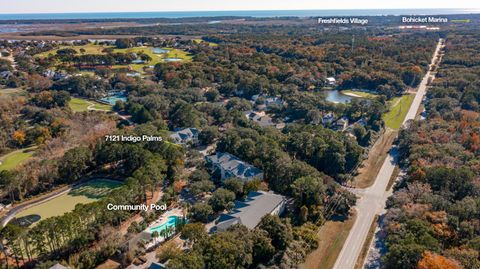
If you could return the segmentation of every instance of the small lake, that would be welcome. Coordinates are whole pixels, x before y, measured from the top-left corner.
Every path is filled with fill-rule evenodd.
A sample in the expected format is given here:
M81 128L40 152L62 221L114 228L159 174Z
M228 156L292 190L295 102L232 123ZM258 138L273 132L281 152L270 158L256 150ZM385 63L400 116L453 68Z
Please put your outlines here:
M158 48L153 48L152 51L154 54L161 54L168 53L169 51L164 49Z
M182 61L182 59L178 58L165 58L164 60L167 62L175 62Z
M330 102L337 103L341 103L343 104L351 102L352 99L355 98L341 93L341 91L335 90L330 90L324 92L326 96L326 100Z

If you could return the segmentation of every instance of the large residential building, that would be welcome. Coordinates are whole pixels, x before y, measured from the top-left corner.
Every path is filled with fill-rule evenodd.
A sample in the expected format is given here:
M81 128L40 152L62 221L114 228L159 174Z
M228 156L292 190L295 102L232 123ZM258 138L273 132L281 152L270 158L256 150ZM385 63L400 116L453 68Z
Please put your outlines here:
M205 157L207 163L211 168L214 173L218 173L223 181L224 180L233 177L237 177L245 181L248 181L256 178L261 179L263 178L263 172L259 169L241 160L237 157L228 153L217 152L215 155L207 156Z
M261 127L267 127L272 126L278 129L281 129L285 127L285 125L283 122L277 123L274 122L272 118L263 111L257 112L259 111L246 111L244 113L247 119L251 120L256 123Z
M172 133L170 136L174 143L184 145L189 143L196 144L198 143L198 137L199 131L195 128L185 128Z
M255 228L260 222L263 217L268 214L275 215L279 215L284 212L286 205L286 199L284 196L276 194L272 192L257 191L255 192L250 192L244 201L236 201L234 209L228 214L222 214L219 219L217 224L215 227L217 231L224 231L233 225L237 224L241 224L250 229Z

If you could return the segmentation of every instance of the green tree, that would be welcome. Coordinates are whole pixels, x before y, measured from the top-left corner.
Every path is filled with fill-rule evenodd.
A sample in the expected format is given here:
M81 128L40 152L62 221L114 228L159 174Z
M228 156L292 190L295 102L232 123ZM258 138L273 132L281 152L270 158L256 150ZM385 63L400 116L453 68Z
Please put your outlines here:
M217 212L231 209L234 205L235 195L233 192L223 188L219 188L214 192L212 196L209 200L209 203L214 211Z

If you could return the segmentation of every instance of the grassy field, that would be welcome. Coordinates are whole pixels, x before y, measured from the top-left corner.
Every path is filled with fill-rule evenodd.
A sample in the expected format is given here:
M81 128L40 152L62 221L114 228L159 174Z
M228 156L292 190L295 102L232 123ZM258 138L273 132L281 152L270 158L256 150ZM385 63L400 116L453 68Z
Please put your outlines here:
M346 95L354 95L358 96L362 98L371 99L375 99L378 95L371 93L361 91L349 90L342 90L342 93Z
M42 220L50 217L62 215L73 210L77 204L84 204L93 202L108 194L111 190L120 186L121 182L104 179L95 179L72 189L71 191L46 202L40 204L32 207L20 212L16 217L17 218L35 214L40 216Z
M30 147L32 148L22 149L18 150L10 153L4 156L0 157L1 164L0 165L0 171L5 170L11 170L15 168L18 165L25 161L33 155L34 151L34 147Z
M197 44L204 42L205 43L209 43L207 44L211 47L215 47L219 45L217 44L212 42L208 42L201 39L193 39L193 42Z
M69 102L69 107L75 112L83 112L88 110L88 108L92 103L84 99L78 98L71 98L71 100Z
M114 53L138 53L142 52L150 56L152 59L150 62L141 64L119 65L115 65L111 67L114 69L125 68L129 67L133 70L137 72L142 73L144 67L153 66L160 62L164 62L166 58L178 58L188 62L192 60L192 56L188 53L182 50L177 49L173 48L161 48L168 51L167 53L157 54L153 53L152 47L136 47L124 49L118 49L112 46L94 45L96 44L88 43L90 44L79 46L63 46L57 49L52 50L35 55L40 58L45 58L51 55L55 55L59 49L70 48L75 49L79 55L82 49L86 51L82 54L90 54L97 55L104 54L103 50L107 48L112 48Z
M318 232L319 244L318 248L308 255L305 262L301 266L302 269L331 269L334 265L336 260L353 225L357 215L353 215L347 220L342 222L340 221L327 221Z
M367 159L363 161L362 165L359 169L357 175L353 178L352 185L358 188L366 188L372 185L375 181L378 173L381 168L396 137L398 133L398 131L390 129L387 129L377 140L370 150Z
M407 94L400 97L396 97L389 101L389 107L390 105L389 111L383 115L383 119L385 123L386 127L396 130L400 129L404 119L414 99L415 95L413 94Z
M88 111L88 108L91 106L92 109L108 111L112 110L112 106L100 103L94 101L90 101L80 98L72 98L69 102L69 107L75 112L81 112Z
M94 106L92 108L97 110L110 111L114 108L113 107L112 105L104 104L96 102L93 102Z
M36 57L43 58L47 57L51 55L55 55L59 49L71 48L76 50L78 54L81 54L81 49L82 49L86 50L84 54L97 54L95 55L103 54L102 50L108 47L109 46L94 45L96 44L90 43L85 45L79 46L62 46L56 49L55 49L37 54Z

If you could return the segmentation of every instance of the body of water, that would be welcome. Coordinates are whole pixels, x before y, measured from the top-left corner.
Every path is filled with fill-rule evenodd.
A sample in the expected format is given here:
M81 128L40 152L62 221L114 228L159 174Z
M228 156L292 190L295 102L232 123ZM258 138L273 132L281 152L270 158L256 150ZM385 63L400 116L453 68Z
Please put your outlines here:
M168 18L210 17L228 17L232 16L245 17L307 17L330 16L367 16L390 15L437 15L460 14L469 14L480 13L480 9L358 9L354 10L344 9L333 9L331 10L261 10L239 11L194 11L160 12L134 12L82 13L60 13L16 14L0 14L0 20L51 20L74 19L127 19Z
M347 103L351 101L354 97L343 94L340 91L336 90L328 90L330 91L325 91L326 97L326 101L327 101L335 103Z
M163 230L165 230L169 228L175 228L182 219L181 217L177 216L169 216L166 222L158 226L154 227L150 229L150 233L152 233L156 231L159 233Z

